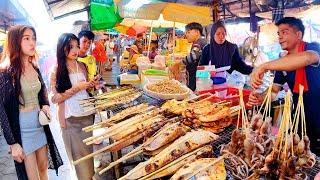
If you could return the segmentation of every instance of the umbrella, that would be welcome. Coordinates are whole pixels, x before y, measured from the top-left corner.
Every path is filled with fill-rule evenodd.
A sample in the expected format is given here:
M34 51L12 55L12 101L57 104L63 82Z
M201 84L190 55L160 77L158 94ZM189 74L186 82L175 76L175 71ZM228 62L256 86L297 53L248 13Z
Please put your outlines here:
M147 31L147 27L137 25L133 25L133 26L129 28L126 32L127 35L131 36L135 36L141 33L143 33Z
M170 28L174 26L178 28L184 28L186 24L182 23L175 23L175 25L173 21L168 21L164 20L163 15L164 14L160 14L160 17L156 20L149 20L141 19L127 18L123 18L125 19L121 22L121 26L122 25L128 26L139 25L147 27L153 27L166 28Z
M128 26L121 25L117 25L113 28L120 33L125 34L126 34L126 33L129 28Z
M94 30L103 30L113 28L115 25L123 20L120 16L114 5L110 5L92 2L91 2L90 6L91 28Z
M137 9L131 8L120 2L119 5L119 12L122 17L127 18L143 19L152 20L158 20L163 13L164 20L188 24L192 22L197 22L203 25L207 25L211 23L210 8L208 7L195 6L176 3L157 3L145 4L138 8Z

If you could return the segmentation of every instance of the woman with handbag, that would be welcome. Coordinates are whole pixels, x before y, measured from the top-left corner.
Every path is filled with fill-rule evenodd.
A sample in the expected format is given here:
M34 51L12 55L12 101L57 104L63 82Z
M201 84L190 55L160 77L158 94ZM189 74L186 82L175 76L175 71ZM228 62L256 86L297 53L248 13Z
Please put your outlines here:
M10 146L12 156L15 161L16 172L19 180L48 179L47 171L48 167L57 171L59 166L63 164L47 122L46 125L41 125L39 121L39 112L42 111L46 116L50 116L49 105L46 88L39 70L35 61L36 33L33 27L21 25L11 27L8 33L4 54L6 58L2 63L0 77L0 120L6 141Z
M80 107L79 100L84 99L89 97L87 90L98 84L97 78L88 81L87 71L85 65L82 63L77 61L79 49L79 40L73 33L64 33L59 37L57 47L57 64L50 76L50 87L51 91L50 95L53 103L58 105L57 111L61 129L62 129L62 136L70 163L88 154L92 153L93 149L92 145L90 146L85 145L82 141L92 135L92 133L87 133L82 131L82 128L94 124L94 112L88 112ZM92 158L81 163L75 167L76 173L79 180L90 180L94 174L93 160Z

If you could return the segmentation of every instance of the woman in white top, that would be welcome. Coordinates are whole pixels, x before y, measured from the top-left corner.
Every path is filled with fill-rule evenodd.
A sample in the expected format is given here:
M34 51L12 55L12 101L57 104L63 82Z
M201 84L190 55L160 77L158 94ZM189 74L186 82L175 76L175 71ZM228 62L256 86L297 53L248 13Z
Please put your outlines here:
M57 46L57 68L56 66L50 76L51 98L52 102L58 105L57 112L58 110L58 117L62 131L62 135L69 160L71 162L93 152L92 146L88 146L83 143L82 140L91 136L92 136L92 133L86 133L82 131L82 128L93 124L94 120L93 112L86 112L79 106L79 100L84 99L89 97L87 89L94 87L99 82L92 80L88 82L87 71L84 64L77 61L79 50L79 40L73 33L64 33L59 38ZM83 162L75 167L78 179L81 180L91 180L94 173L93 160L92 158Z

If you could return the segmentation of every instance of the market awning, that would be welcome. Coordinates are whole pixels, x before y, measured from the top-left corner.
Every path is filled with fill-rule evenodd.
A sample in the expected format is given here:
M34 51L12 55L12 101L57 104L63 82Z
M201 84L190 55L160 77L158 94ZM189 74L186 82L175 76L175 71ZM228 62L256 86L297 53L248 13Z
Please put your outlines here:
M52 19L54 20L58 19L71 15L86 11L88 10L88 5L90 0L43 0L44 3L47 8L49 14Z
M124 4L119 3L119 12L122 17L127 18L143 19L150 20L158 20L162 13L164 20L178 22L188 24L186 23L197 22L203 25L207 25L211 23L210 7L195 6L182 4L172 3L155 3L145 4L140 7L136 9L129 7Z
M180 28L184 28L186 24L177 22L163 20L165 19L163 18L162 14L161 14L159 19L155 20L136 19L130 18L124 18L124 19L121 23L121 25L128 26L138 25L143 26L149 27L166 28L170 28L176 26L174 27Z
M91 2L90 6L90 10L91 28L94 30L104 30L112 28L118 23L120 23L123 19L119 14L114 4L111 5L100 3Z

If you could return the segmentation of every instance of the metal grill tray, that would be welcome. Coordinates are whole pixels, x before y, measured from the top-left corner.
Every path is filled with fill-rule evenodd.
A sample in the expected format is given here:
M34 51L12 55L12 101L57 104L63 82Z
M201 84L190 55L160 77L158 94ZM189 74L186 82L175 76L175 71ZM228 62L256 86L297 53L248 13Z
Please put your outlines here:
M133 106L143 103L147 103L150 105L157 106L161 106L165 101L151 97L145 94L144 94L135 100L127 104L123 105L114 106L107 109L108 112L112 112L114 114L118 113L127 108ZM218 139L212 142L211 143L211 147L212 146L214 150L213 154L217 157L220 156L220 149L222 144L228 144L231 140L231 135L233 131L236 127L235 125L232 125L226 128L225 129L225 130L220 133L218 133L219 137ZM320 172L320 157L317 157L317 162L315 166L311 169L308 169L304 170L310 179L314 179L315 175ZM230 172L228 170L227 173L227 178L228 180L232 180L234 179ZM165 179L167 178L162 178Z

